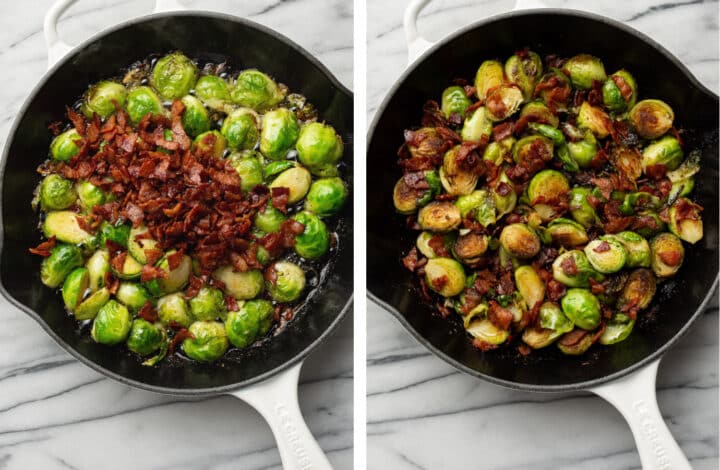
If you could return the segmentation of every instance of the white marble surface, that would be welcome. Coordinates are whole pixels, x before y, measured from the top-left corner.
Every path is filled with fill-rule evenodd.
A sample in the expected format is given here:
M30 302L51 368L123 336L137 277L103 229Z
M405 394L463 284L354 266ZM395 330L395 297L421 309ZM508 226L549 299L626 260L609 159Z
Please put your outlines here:
M254 410L233 397L218 397L193 403L137 390L112 382L73 360L53 342L34 321L2 300L0 306L3 327L0 332L0 467L4 469L222 469L229 468L256 469L280 469L279 456L268 426ZM189 7L226 12L248 17L280 31L314 53L345 85L352 86L352 1L303 0L294 2L179 0ZM349 316L334 335L308 359L301 376L300 403L310 428L337 469L352 468L352 320ZM43 74L46 66L46 54L41 28L44 12L53 2L49 0L28 0L20 2L3 2L3 14L0 18L0 81L0 137L4 142L10 124L32 87ZM149 0L123 1L79 0L60 24L60 35L71 44L83 40L103 28L151 11ZM313 28L296 20L311 13L313 18Z
M425 350L388 314L369 301L367 342L368 356L368 469L392 468L396 470L481 468L511 470L597 470L638 469L640 464L631 433L619 413L601 399L587 394L543 395L506 390L462 374ZM696 469L718 469L718 311L716 302L662 362L659 370L658 401L671 430ZM704 84L718 92L718 4L714 2L672 2L644 0L604 0L599 2L580 0L544 0L550 6L584 9L628 22L632 26L650 35L679 57ZM401 20L405 1L368 0L368 77L368 123L391 85L403 70L407 59ZM512 0L435 0L423 13L419 28L422 35L436 41L469 22L512 9Z

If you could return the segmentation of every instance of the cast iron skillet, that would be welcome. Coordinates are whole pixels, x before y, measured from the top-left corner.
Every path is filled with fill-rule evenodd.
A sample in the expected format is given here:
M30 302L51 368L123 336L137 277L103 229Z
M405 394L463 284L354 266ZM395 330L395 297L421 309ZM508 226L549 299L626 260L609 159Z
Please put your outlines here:
M411 65L390 91L377 113L369 133L367 164L372 173L374 190L367 192L367 283L370 297L392 313L417 340L438 356L464 372L502 386L540 392L587 389L621 377L655 360L673 344L700 314L711 295L718 273L718 97L700 84L680 62L661 46L639 32L610 19L577 11L544 9L499 15L464 28L437 43ZM658 298L659 311L653 321L639 323L626 341L611 347L594 346L591 352L581 358L563 355L553 346L522 357L514 350L480 352L471 345L459 321L449 321L434 313L434 308L421 300L412 275L402 266L400 259L414 243L415 234L406 229L404 217L395 213L392 201L393 186L401 174L395 163L397 149L403 142L403 129L420 127L421 108L427 99L439 99L443 89L456 77L473 77L481 61L490 58L504 59L525 46L541 54L554 53L567 57L584 51L602 58L609 73L625 66L638 79L640 97L656 97L667 101L676 112L676 120L685 130L685 149L700 149L702 153L702 170L697 176L694 196L703 207L704 238L694 246L686 246L685 261L675 281L660 288ZM414 39L414 23L409 26L406 18L409 39ZM427 1L415 1L415 16Z
M40 258L28 254L28 248L40 241L36 217L29 205L39 178L36 168L46 157L51 137L47 127L50 122L65 119L65 105L73 103L91 83L116 74L124 67L151 54L180 49L189 56L218 62L228 59L236 69L255 67L287 84L290 89L303 94L315 105L321 118L335 127L345 143L346 176L352 189L352 140L353 132L352 95L320 62L299 46L275 31L241 18L211 13L175 12L144 17L118 25L92 38L68 54L43 77L23 106L10 132L2 157L0 205L1 215L0 291L9 301L32 317L65 349L82 362L103 374L125 384L151 391L184 396L200 396L229 392L263 380L299 362L329 335L351 306L353 280L352 245L352 199L345 203L338 232L340 245L322 284L307 301L302 310L283 332L260 346L230 353L216 363L204 364L177 359L162 361L157 367L146 367L122 348L107 347L94 343L87 334L79 334L74 322L69 319L59 294L41 284L39 277Z

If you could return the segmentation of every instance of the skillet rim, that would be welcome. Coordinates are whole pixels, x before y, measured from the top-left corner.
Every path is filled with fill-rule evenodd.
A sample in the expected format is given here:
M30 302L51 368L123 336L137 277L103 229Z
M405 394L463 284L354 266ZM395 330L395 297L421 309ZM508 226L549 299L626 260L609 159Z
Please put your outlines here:
M218 19L235 23L260 31L273 37L284 43L316 67L342 95L352 99L354 94L333 75L327 67L308 51L291 39L271 28L246 18L224 13L199 10L185 10L143 15L119 23L95 33L89 38L75 46L64 56L45 72L26 98L18 112L8 132L0 159L0 182L4 180L9 151L20 123L31 103L53 75L80 51L84 50L97 41L116 31L143 23L161 19L170 19L176 17L192 17ZM55 343L80 362L106 377L122 384L143 390L166 395L189 398L200 398L230 393L266 380L293 366L304 359L333 333L353 306L354 291L350 294L342 308L327 328L305 348L290 359L276 367L256 376L243 381L221 386L198 388L178 388L153 385L120 375L103 367L81 354L69 344L62 340L37 312L18 301L7 291L0 276L0 293L10 304L19 309L36 321ZM5 237L3 218L3 196L0 190L0 258L3 254ZM354 134L354 124L349 133Z
M619 379L644 367L651 362L660 359L690 328L702 313L718 287L720 276L719 272L715 274L710 288L696 310L683 326L668 341L655 351L633 364L608 375L594 379L559 385L541 385L516 382L495 377L476 370L455 359L436 347L417 331L412 326L402 313L368 289L366 296L392 315L415 340L432 353L461 372L505 388L530 392L551 393L577 391L586 391L593 387ZM680 60L663 46L645 34L615 19L589 12L566 8L535 8L508 12L490 16L462 27L437 41L412 62L395 81L386 94L376 111L367 133L368 151L381 117L391 101L407 79L409 75L432 55L450 42L473 30L480 28L490 23L518 16L553 15L581 18L603 23L627 33L650 46L664 56L677 67L688 80L691 85L717 103L718 95L701 83Z

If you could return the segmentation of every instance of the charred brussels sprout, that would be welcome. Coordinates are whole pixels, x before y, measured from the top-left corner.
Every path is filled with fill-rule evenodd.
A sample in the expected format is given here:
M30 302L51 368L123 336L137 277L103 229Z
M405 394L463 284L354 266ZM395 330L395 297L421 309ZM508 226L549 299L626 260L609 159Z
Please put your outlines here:
M525 51L521 54L515 54L508 59L505 64L505 74L509 82L517 84L521 89L525 99L531 98L538 82L543 72L542 61L537 53L530 51Z
M44 285L53 288L59 287L70 273L76 268L83 265L83 259L81 251L78 247L71 245L60 244L51 249L50 256L44 258L41 264L40 277Z
M513 211L517 203L518 196L515 192L513 183L504 171L503 171L497 180L497 184L492 191L496 214L496 218L499 218Z
M655 139L662 136L672 127L674 119L674 113L671 107L661 100L651 99L647 99L639 102L633 106L629 114L630 120L640 136L646 139Z
M436 131L435 127L423 127L411 133L412 138L407 139L407 147L412 157L415 158L422 157L431 158L447 150L447 143L445 138Z
M228 339L235 347L242 348L249 346L258 338L266 334L272 326L272 321L274 310L272 303L266 300L251 300L244 303L242 307L237 311L230 312L225 322L225 328Z
M280 160L285 158L289 150L297 143L300 132L297 120L293 112L285 108L278 108L267 113L262 117L260 149L263 155L273 160ZM312 131L319 126L324 129L323 124L313 123L305 127L312 126L310 131L306 131L305 140L302 144L298 141L298 152L301 162L307 165L304 161L300 149L302 145L310 149L303 148L303 152L315 159L327 158L331 151L331 146L334 142L328 142L326 132Z
M573 247L587 243L588 239L587 233L582 225L572 220L561 218L557 218L548 225L547 231L554 244L565 247Z
M164 330L159 326L140 318L133 320L127 342L127 346L130 351L142 356L148 355L159 349L166 340L166 336Z
M165 99L179 99L188 94L195 85L198 73L196 65L188 58L181 53L177 52L166 55L157 61L150 76L150 83L159 93Z
M679 166L683 159L683 151L677 139L671 136L666 136L653 142L644 149L642 153L642 165L643 171L647 171L647 168L652 165L663 165L668 170L675 170Z
M286 261L279 261L267 268L265 276L267 289L272 299L278 302L291 302L299 298L305 288L306 282L304 271L296 264Z
M438 235L431 232L424 232L426 231L420 233L416 240L416 245L421 254L430 259L441 255L436 253L436 249L431 246L430 240L435 237L439 237L443 244L443 249L449 250L452 243L452 237L445 235Z
M558 171L554 170L543 170L538 173L532 178L528 187L528 197L534 209L541 217L544 221L548 221L556 217L557 213L554 208L553 203L565 200L570 189L569 183L566 177Z
M620 296L617 301L617 306L621 311L642 310L648 307L656 291L656 279L652 272L648 269L641 268L635 270L631 273L626 281Z
M466 328L467 333L482 342L491 345L498 345L503 343L509 338L509 331L500 329L487 319L480 320L474 320Z
M583 330L578 330L576 329L564 335L557 344L559 349L563 354L576 356L584 354L593 344L593 336ZM581 333L581 335L578 339L577 333Z
M556 258L552 265L553 271L553 276L555 280L569 287L589 287L589 278L597 281L602 281L604 277L594 269L583 252L579 250L572 250L561 254Z
M311 183L311 175L309 171L301 166L296 166L281 173L269 184L269 188L284 187L289 189L288 203L293 204L298 202L303 199L310 189Z
M348 193L345 183L338 177L320 179L313 182L306 197L305 209L321 217L326 217L334 214L340 211L347 197Z
M83 267L77 267L65 279L62 289L62 296L66 309L72 312L84 297L89 285L89 277L87 268Z
M615 146L610 153L610 159L612 163L619 171L627 176L630 180L635 181L642 175L642 154L635 148L630 148L623 146Z
M184 340L182 344L183 352L191 359L206 362L211 362L216 360L223 356L229 347L229 344L224 324L219 322L211 321L196 321L189 326L189 331L192 336Z
M256 214L254 221L254 227L264 233L273 233L278 231L282 222L286 220L286 217L281 212L270 205L266 205L264 209Z
M609 117L601 108L590 105L588 102L582 102L577 118L577 123L578 127L590 130L593 134L599 138L604 138L608 136L612 129L612 122Z
M482 235L472 232L458 237L453 245L453 252L457 259L464 263L471 265L477 263L485 253L489 246L489 237L486 235ZM428 249L433 250L429 246L428 244Z
M525 302L528 309L532 309L536 304L544 299L545 293L545 285L535 270L531 265L524 265L516 269L514 273L515 283L520 294Z
M509 84L502 84L490 91L486 100L486 106L488 119L492 121L501 121L506 119L512 115L518 110L524 99L523 92L518 86Z
M259 159L255 156L255 152L249 151L244 152L233 152L228 158L231 164L241 178L241 188L243 192L247 192L251 190L257 185L263 183L264 179L264 174L263 167Z
M476 93L479 100L485 100L489 91L499 86L504 83L504 73L503 66L500 62L493 60L486 60L481 64L476 73L474 84L476 89Z
M567 149L570 156L577 164L581 168L588 168L598 151L597 141L594 135L591 131L586 131L583 139L576 142L567 142Z
M193 140L193 149L199 152L208 153L219 159L223 158L226 148L227 150L227 140L221 132L216 130L210 130L200 134Z
M213 75L206 75L199 78L195 86L194 92L196 97L211 109L225 112L229 110L231 100L230 91L227 82L221 77Z
M605 329L598 340L599 343L603 345L610 345L615 344L624 340L629 336L633 329L635 321L630 319L627 315L620 313L615 313L605 326Z
M613 237L605 236L593 240L585 246L584 252L588 260L595 270L605 274L617 272L625 266L627 256L627 252L623 244L618 241Z
M559 124L559 118L549 109L547 105L540 101L533 101L524 105L520 113L520 118L523 118L531 123L537 123L549 125L553 128L557 128Z
M423 229L435 232L448 232L454 230L459 226L461 221L460 210L453 204L449 202L441 202L435 201L430 203L421 209L418 214L418 222Z
M253 270L242 272L234 272L231 266L225 266L217 269L213 274L213 277L225 284L225 291L236 299L241 300L253 299L262 293L264 289L263 273L258 270Z
M50 174L43 179L39 188L39 196L40 206L44 211L53 210L60 210L65 209L75 204L78 196L72 181L66 179L57 174Z
M651 267L656 276L663 278L673 276L678 270L682 264L684 259L684 248L679 238L673 234L665 232L654 237L650 244L652 256L651 261Z
M50 148L50 152L52 159L60 161L67 161L77 155L80 149L79 144L83 139L74 127L60 134L53 139Z
M309 169L314 174L318 176L334 176L337 172L336 166L343 155L343 143L341 138L330 125L315 122L303 126L300 131L296 146L298 154L299 161Z
M465 115L466 109L470 106L471 102L467 96L464 89L459 86L452 86L445 89L442 94L441 103L441 109L446 118L450 118L453 114L459 115L462 119Z
M633 107L637 98L637 85L633 76L627 70L619 70L611 75L605 82L602 87L603 103L608 109L614 112L622 112Z
M132 323L132 318L127 308L114 300L110 300L100 309L94 320L91 331L91 336L97 343L109 345L114 345L123 342L128 336L130 332Z
M43 233L48 238L55 236L58 241L73 244L85 244L91 242L93 238L91 234L82 229L78 222L78 218L83 216L74 212L73 211L52 211L47 213L43 225Z
M563 334L572 330L574 326L573 324L556 304L550 302L546 302L540 306L539 312L540 328L527 328L523 333L522 339L528 345L534 349L539 349L547 346L551 344Z
M274 106L281 102L285 96L285 90L277 85L269 76L257 70L252 69L244 71L239 74L231 91L231 99L237 104L259 110L263 110Z
M599 58L586 54L580 54L571 58L564 64L564 68L568 73L573 86L582 89L590 89L595 81L604 82L607 78L603 63Z
M117 300L129 308L136 311L140 310L150 299L150 295L145 288L138 284L130 282L121 282L115 295Z
M539 252L541 247L540 240L536 232L526 225L521 223L514 223L504 227L500 235L500 242L504 250L512 256L521 259L528 259L533 257Z
M258 124L259 118L255 112L246 108L242 108L234 111L224 118L222 126L221 133L226 139L229 148L236 150L250 150L254 148L258 142L259 136Z
M536 136L527 136L517 141L513 147L513 158L516 163L521 163L530 159L530 157L539 157L545 161L550 161L553 156L553 144L551 140L544 137L534 135Z
M187 328L193 320L188 306L182 293L172 293L159 298L157 304L157 309L159 320L165 325L169 325L173 322Z
M484 226L486 227L496 222L496 209L493 194L485 190L477 190L468 195L461 196L456 200L455 205L460 212L460 218L458 223L469 214Z
M185 108L183 112L181 120L183 128L188 135L193 138L209 130L211 125L208 111L199 99L191 95L187 95L181 100Z
M669 222L668 226L671 232L682 240L692 244L698 242L703 236L703 222L700 213L701 207L685 198L679 198L671 207L669 211Z
M570 211L573 218L584 227L588 228L598 224L599 223L599 219L593 207L588 201L587 197L593 194L591 188L577 187L571 190L570 194L571 194L569 206Z
M651 258L650 248L647 240L637 233L630 231L624 231L614 235L614 238L621 243L622 243L625 248L627 253L626 262L626 267L649 267Z
M161 115L165 113L160 99L152 89L146 86L140 86L130 90L127 97L126 106L129 117L133 124L137 124L143 117L149 113L155 115Z
M295 237L294 251L300 256L306 259L316 259L322 256L328 251L330 239L326 224L317 216L309 212L305 211L293 216L294 220L304 225L304 231Z
M474 190L478 180L478 176L475 172L465 169L458 163L457 158L458 153L462 148L459 146L455 146L444 155L442 167L439 172L440 180L443 186L448 193L454 195L465 195L469 194Z
M432 290L445 297L452 297L461 293L465 286L465 274L462 265L458 262L449 258L438 257L429 260L425 266L425 279L427 284Z
M480 142L485 138L489 138L492 132L492 123L488 117L488 113L485 107L479 107L470 113L465 120L461 132L461 137L463 141Z
M561 306L564 314L577 326L585 330L591 330L597 327L600 323L601 317L600 302L588 289L570 288L561 300Z
M88 181L80 181L74 186L82 209L85 213L91 212L94 206L104 204L108 199L108 195L102 190Z
M83 98L81 109L82 113L89 119L92 119L93 115L96 114L105 119L116 112L117 108L122 109L125 104L127 96L127 91L124 85L120 83L112 81L101 81L89 88Z
M199 291L197 295L189 300L190 310L193 318L197 320L211 320L225 316L227 312L223 292L216 288L207 286L203 286Z

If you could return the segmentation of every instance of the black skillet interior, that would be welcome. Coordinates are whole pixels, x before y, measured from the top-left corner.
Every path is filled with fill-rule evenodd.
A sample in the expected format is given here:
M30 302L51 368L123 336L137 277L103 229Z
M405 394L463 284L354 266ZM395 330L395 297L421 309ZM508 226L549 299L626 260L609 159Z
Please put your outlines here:
M371 134L367 157L368 175L373 181L373 190L367 192L368 230L368 287L371 296L391 311L418 340L444 359L466 372L505 386L542 391L583 388L621 375L662 352L688 325L712 291L718 271L718 98L698 83L677 60L649 39L611 20L579 12L541 10L503 15L469 27L445 40L426 55L399 80L378 112ZM687 130L684 136L686 149L702 150L702 170L697 179L695 196L705 209L703 214L705 237L693 247L687 246L685 262L675 281L663 285L658 296L659 311L652 320L640 322L629 339L613 347L598 347L581 358L564 356L554 346L522 358L514 349L482 353L472 347L459 323L441 319L430 306L420 300L414 282L398 259L414 244L414 235L404 227L404 217L395 214L392 202L392 188L400 174L395 164L397 148L403 143L403 129L419 127L422 105L428 99L439 100L442 91L457 76L472 80L479 64L486 59L497 58L503 61L515 51L527 46L542 55L553 53L568 57L584 51L602 58L608 74L624 66L638 79L640 97L660 98L669 103L676 113L676 124Z
M235 17L201 13L174 13L135 20L92 39L45 77L28 101L9 137L2 180L2 222L4 231L0 270L3 291L18 306L34 317L66 349L87 364L120 381L155 391L188 394L218 393L260 380L301 358L329 332L350 306L353 282L352 255L352 199L346 203L338 231L340 241L333 267L327 271L323 287L315 291L300 314L280 334L258 347L229 353L226 358L211 365L188 362L173 358L154 368L141 366L140 362L122 349L96 345L87 334L78 334L75 324L64 310L60 296L40 283L38 272L40 260L35 256L29 256L27 249L40 241L35 215L29 205L39 177L35 169L46 157L51 137L47 128L50 122L64 119L65 106L74 102L90 84L116 74L124 67L151 54L180 49L189 56L215 62L228 60L234 69L258 68L288 85L291 90L304 94L318 109L320 117L335 126L345 142L345 174L352 189L352 96L318 61L287 39L264 27Z

